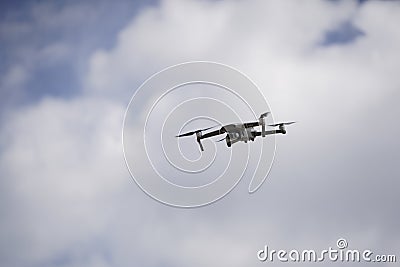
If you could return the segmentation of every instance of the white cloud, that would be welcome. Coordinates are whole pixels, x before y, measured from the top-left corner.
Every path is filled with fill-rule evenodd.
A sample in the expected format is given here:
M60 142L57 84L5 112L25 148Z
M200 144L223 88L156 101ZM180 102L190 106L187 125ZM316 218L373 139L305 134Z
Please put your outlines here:
M13 240L17 239L17 247L10 246L11 251L17 251L22 255L21 260L50 260L53 254L62 253L72 247L95 237L105 229L109 214L107 199L120 190L127 181L121 152L120 133L122 110L120 106L103 101L84 99L70 101L46 99L39 104L22 109L13 115L2 130L2 155L1 159L2 183L10 189L9 193L18 204L14 206L13 217L7 218L2 233Z
M160 7L148 9L135 18L120 34L118 43L112 51L99 51L93 55L88 80L88 87L101 93L120 96L122 91L133 91L132 86L143 80L155 72L170 65L193 60L204 60L219 61L243 68L248 72L251 77L262 69L264 75L273 76L286 61L296 59L308 52L322 39L324 30L334 27L338 23L347 19L354 11L355 5L351 2L335 4L320 1L312 5L286 1L254 1L249 3L237 2L230 3L224 2L162 1ZM252 67L258 69L247 69Z

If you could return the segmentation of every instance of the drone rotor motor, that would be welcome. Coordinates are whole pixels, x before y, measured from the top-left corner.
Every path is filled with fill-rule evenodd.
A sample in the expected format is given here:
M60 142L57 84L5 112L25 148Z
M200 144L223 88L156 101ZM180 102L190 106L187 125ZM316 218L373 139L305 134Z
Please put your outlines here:
M197 131L196 134L196 138L198 143L201 150L202 151L204 151L204 148L201 142L202 133L201 131Z
M197 139L200 139L202 136L202 132L201 131L197 131L196 134Z
M279 130L283 131L282 132L282 134L286 134L286 131L285 126L286 125L283 124L279 125Z
M259 126L260 124L262 128L261 131L261 136L264 137L265 137L266 133L265 128L265 118L268 116L269 112L267 112L262 114L261 114L259 118Z

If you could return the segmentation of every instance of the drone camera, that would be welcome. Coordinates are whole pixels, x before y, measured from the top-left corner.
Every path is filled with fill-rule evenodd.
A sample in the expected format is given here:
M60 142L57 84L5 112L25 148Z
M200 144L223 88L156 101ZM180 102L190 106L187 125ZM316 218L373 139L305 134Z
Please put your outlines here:
M227 137L226 138L227 146L230 147L231 147L231 145L235 143L240 141L240 137L239 137L238 133L228 133Z

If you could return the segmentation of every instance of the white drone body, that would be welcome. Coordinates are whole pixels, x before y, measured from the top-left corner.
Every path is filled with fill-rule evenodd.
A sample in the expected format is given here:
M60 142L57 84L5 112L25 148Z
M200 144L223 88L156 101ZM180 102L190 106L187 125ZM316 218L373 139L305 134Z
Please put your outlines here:
M183 137L192 135L196 133L196 139L200 147L201 151L204 151L203 144L202 146L201 140L207 138L227 133L223 139L218 140L217 142L221 141L226 140L227 146L230 147L235 143L242 141L246 143L249 141L253 141L258 136L264 137L268 135L275 134L286 134L285 125L290 125L296 122L288 122L266 125L265 118L268 116L269 112L267 112L260 115L258 122L241 123L235 124L231 124L223 126L219 129L208 133L201 133L215 127L210 127L203 129L193 131L182 134L177 135L176 137ZM272 130L266 130L266 126L279 127L278 129ZM258 131L253 128L261 125L261 131Z

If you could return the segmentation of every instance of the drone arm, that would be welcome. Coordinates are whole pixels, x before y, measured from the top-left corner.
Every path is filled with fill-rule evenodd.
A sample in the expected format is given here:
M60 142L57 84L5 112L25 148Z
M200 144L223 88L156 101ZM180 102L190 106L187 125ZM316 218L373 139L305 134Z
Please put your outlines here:
M204 151L204 148L201 142L201 139L203 139L219 135L225 133L226 131L223 126L221 129L210 132L203 135L204 134L198 133L197 136L197 141L200 147L201 151Z
M205 134L200 137L200 139L202 139L211 137L225 133L225 129L224 131L221 127L221 129L210 132Z
M253 134L256 136L263 136L275 134L286 134L286 130L279 129L277 130L272 130L261 132L254 132Z
M256 127L260 125L260 124L259 120L258 122L253 122L243 123L243 126L246 128Z

